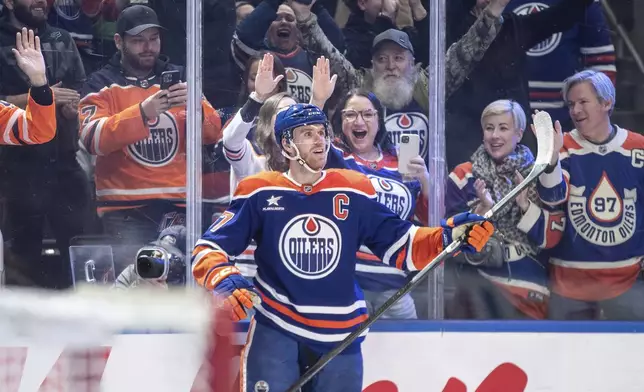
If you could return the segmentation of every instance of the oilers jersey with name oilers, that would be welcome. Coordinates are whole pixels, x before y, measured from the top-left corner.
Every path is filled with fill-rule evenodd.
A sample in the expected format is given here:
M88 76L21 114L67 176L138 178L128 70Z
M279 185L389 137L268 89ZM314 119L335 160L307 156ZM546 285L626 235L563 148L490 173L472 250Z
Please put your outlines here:
M395 155L384 153L375 161L365 161L358 156L347 152L333 143L330 149L326 167L348 169L363 173L368 177L376 191L378 201L390 209L402 219L419 221L426 226L428 214L428 201L423 198L421 194L420 182L416 180L410 181L404 181L398 170L398 161ZM399 269L391 267L385 264L366 247L362 246L357 255L357 261L356 270L360 287L365 290L376 291L381 291L400 288L407 282L407 274Z
M543 174L538 181L539 195L546 204L565 209L567 219L564 235L559 245L553 250L550 258L552 291L565 297L587 301L597 301L616 297L627 291L637 279L641 269L640 265L644 250L643 204L644 197L644 136L615 126L615 133L612 139L604 144L596 145L584 139L576 129L564 135L564 144L560 154L560 164L550 173Z
M321 352L332 348L367 319L367 310L362 291L355 280L355 255L361 244L365 244L386 264L410 271L421 269L443 249L441 228L418 228L409 221L402 220L388 208L377 201L378 197L369 178L353 170L323 170L321 178L312 185L300 185L283 173L263 172L240 181L229 209L198 241L193 252L193 273L198 283L208 289L212 289L211 275L218 265L229 262L229 257L243 252L253 238L257 244L255 258L258 268L254 282L263 302L256 306L256 321L281 331ZM347 350L358 350L363 336Z
M532 244L524 244L517 242L504 241L503 251L504 265L500 267L487 267L481 266L476 269L485 278L505 291L510 302L523 313L535 319L544 319L547 315L547 301L550 294L548 280L547 258L540 253L534 255L533 244L542 249L550 249L556 246L562 238L565 222L564 214L560 211L553 211L539 207L531 202L529 207L517 225L518 229L527 235ZM472 172L472 162L466 162L457 166L449 175L445 199L447 216L470 210L479 201L474 186L476 179Z
M555 34L527 51L528 59L527 63L529 79L530 104L532 109L547 110L555 120L568 120L568 113L563 100L562 94L563 82L566 78L584 69L593 69L607 74L614 82L616 74L615 57L615 50L611 40L611 32L605 20L600 2L597 0L588 7L583 21L567 31ZM544 10L564 0L512 0L507 9L519 15L526 15Z
M84 97L80 103L80 141L90 153L97 156L95 172L96 192L100 212L109 209L118 209L139 207L151 200L169 200L180 204L185 201L186 172L186 107L172 107L154 119L144 122L140 103L160 90L160 74L167 70L184 70L180 67L158 61L150 78L140 79L125 76L120 67L120 55L116 54L108 65L90 75L84 89ZM215 144L221 137L221 120L215 109L204 99L202 103L203 144Z

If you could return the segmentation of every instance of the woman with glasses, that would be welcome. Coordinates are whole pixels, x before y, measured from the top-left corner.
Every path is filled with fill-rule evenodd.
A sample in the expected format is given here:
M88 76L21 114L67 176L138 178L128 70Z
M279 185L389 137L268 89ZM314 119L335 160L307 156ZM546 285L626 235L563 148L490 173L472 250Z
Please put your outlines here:
M407 170L410 174L404 176L399 172L397 152L387 136L384 119L384 108L374 93L364 90L354 90L341 98L332 118L332 125L337 137L330 150L327 167L345 168L362 172L368 176L377 192L379 201L404 219L418 219L421 224L427 225L427 207L429 192L429 175L423 158L419 156L412 159ZM398 269L384 264L367 248L363 246L357 256L358 260L356 269L358 282L364 292L370 313L377 309L407 282L408 276ZM393 319L417 319L415 304L410 295L406 295L382 317Z

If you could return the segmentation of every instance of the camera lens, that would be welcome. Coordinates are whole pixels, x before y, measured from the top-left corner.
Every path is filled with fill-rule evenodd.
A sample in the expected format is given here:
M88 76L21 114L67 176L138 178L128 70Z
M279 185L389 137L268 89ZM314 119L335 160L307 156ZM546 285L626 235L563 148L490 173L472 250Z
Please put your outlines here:
M403 136L402 138L402 142L404 143L408 143L409 141L409 137L407 136Z
M140 277L144 279L158 279L162 277L164 272L164 264L163 260L158 259L154 257L146 256L140 256L137 260L137 272Z

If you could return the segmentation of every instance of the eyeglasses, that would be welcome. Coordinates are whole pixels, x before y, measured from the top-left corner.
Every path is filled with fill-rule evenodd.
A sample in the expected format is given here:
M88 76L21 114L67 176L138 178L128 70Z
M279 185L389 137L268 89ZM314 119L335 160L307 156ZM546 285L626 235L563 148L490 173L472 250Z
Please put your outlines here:
M356 121L359 114L365 122L370 121L376 118L378 114L378 112L374 110L370 110L358 111L350 109L342 110L342 115L343 119L352 122Z

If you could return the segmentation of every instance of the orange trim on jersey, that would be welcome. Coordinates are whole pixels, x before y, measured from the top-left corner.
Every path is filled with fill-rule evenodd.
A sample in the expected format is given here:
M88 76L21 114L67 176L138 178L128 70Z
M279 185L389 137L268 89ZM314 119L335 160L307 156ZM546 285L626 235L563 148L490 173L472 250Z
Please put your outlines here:
M46 143L52 140L56 134L56 111L54 104L42 106L35 102L28 92L27 106L24 110L14 105L1 103L0 106L0 144L17 145L29 145Z
M560 152L567 152L567 150L573 149L577 150L582 149L582 146L578 143L575 140L570 133L564 133L563 142L563 146Z
M526 316L536 320L543 320L547 318L547 312L549 299L548 295L541 294L545 298L540 302L536 300L529 299L531 290L524 288L502 284L494 281L490 281L493 285L497 287L503 296L517 309Z
M470 162L465 162L460 164L453 169L452 173L454 173L459 180L465 180L467 175L472 173L472 163Z
M216 251L209 254L195 264L192 269L193 275L198 284L207 289L211 290L212 286L208 279L210 271L219 264L226 263L228 262L227 256L219 251ZM192 253L192 257L196 256L200 252L204 250L215 250L207 246L199 245L194 248Z
M283 305L267 297L261 292L262 301L275 310L297 322L308 326L318 328L341 329L347 329L360 324L365 321L368 317L366 314L361 315L349 320L344 321L322 320L315 320L304 317L292 311Z
M416 232L414 237L412 240L412 252L411 256L414 267L419 271L432 261L443 249L442 228L428 227L419 227ZM403 260L397 260L396 264L397 266L402 266ZM400 252L399 257L404 252Z
M624 293L632 287L641 272L641 268L639 263L633 265L621 268L601 269L577 269L551 264L551 277L552 287L551 291L564 297L584 301L600 301L614 298Z
M381 259L376 256L375 255L364 252L358 251L357 253L356 251L356 256L358 259L370 261L381 262Z
M624 142L621 147L624 149L629 150L640 149L644 149L644 136L627 130L628 134Z

